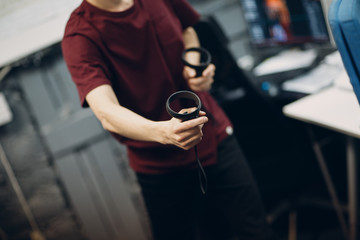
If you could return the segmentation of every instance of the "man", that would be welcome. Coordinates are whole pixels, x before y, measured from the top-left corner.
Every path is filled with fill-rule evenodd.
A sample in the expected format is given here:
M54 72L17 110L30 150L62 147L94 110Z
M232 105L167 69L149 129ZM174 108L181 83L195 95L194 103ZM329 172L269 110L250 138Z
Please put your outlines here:
M260 198L248 167L232 133L232 124L208 92L213 82L215 66L211 63L200 77L195 77L195 71L183 65L180 58L185 48L200 46L196 33L192 27L199 19L199 14L184 0L84 0L80 6L73 12L67 24L62 44L63 52L68 68L77 87L82 105L91 108L106 130L112 133L114 137L127 146L130 166L136 172L151 222L154 238L170 240L179 239L216 239L270 239L270 232L265 220ZM192 90L199 96L206 112L201 111L198 118L187 121L183 121L169 116L165 108L166 99L177 90ZM198 156L205 169L208 180L208 191L204 196L200 190L193 146L198 147ZM181 112L192 110L183 108Z

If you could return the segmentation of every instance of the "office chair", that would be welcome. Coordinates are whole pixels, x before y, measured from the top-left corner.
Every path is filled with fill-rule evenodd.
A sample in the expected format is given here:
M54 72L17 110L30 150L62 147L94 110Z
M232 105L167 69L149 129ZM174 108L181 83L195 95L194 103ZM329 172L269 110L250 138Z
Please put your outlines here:
M193 27L197 33L202 47L206 48L212 54L212 63L214 63L216 67L216 74L215 74L213 87L211 90L212 95L217 99L220 104L225 104L244 97L248 97L256 95L256 89L254 85L253 87L250 80L246 72L241 70L237 64L236 60L232 54L228 47L229 41L223 30L216 20L213 16L203 15L198 23Z
M210 15L203 15L200 20L194 27L200 41L202 47L206 48L212 55L212 63L216 65L216 70L213 87L210 92L222 107L233 122L235 126L235 134L238 139L250 161L254 158L253 163L257 161L261 165L260 161L269 162L269 156L274 155L283 154L284 148L290 149L289 133L288 124L288 120L283 115L279 106L263 94L250 74L245 71L238 66L236 59L228 47L229 41L225 33L222 28L214 17ZM274 160L273 164L278 161ZM262 150L259 151L260 146ZM278 157L273 157L279 159Z
M358 101L360 102L360 13L360 1L356 0L334 0L330 6L328 18L332 33L333 33L334 40L338 49L344 64L344 66L350 79L353 89Z
M360 104L360 14L360 0L334 0L330 6L328 18L330 27L333 34L333 37L342 59L345 68L348 75L356 97ZM356 239L356 219L349 220L349 239Z
M211 54L216 68L216 72L213 87L211 93L223 108L235 126L235 134L244 152L256 178L263 197L265 202L270 204L266 206L271 212L270 221L274 221L277 217L292 207L286 203L286 207L280 206L281 210L278 210L277 198L292 198L292 194L296 195L298 189L302 187L305 181L299 181L304 162L303 151L299 150L304 145L297 143L302 140L297 138L295 132L297 132L281 112L281 107L277 105L269 98L264 95L249 74L238 66L235 58L228 47L229 41L223 30L214 17L210 16L202 16L201 20L193 27L197 33L202 47L206 48Z
M235 58L228 47L229 41L223 30L215 18L209 15L203 15L198 23L194 27L200 41L202 47L206 48L211 54L212 58L212 62L216 67L216 71L212 88L210 92L217 101L222 107L236 126L234 127L242 134L237 138L244 144L244 148L248 150L256 144L249 144L256 134L254 130L259 120L253 120L262 118L256 116L268 114L269 122L274 111L271 108L271 103L262 97L255 86L253 86L250 77L238 66Z
M212 63L214 63L216 67L216 72L213 86L210 92L222 107L226 109L234 107L234 103L238 104L238 109L242 109L241 113L246 113L247 111L257 111L252 114L257 114L266 115L268 120L273 124L275 122L281 123L281 126L285 126L283 115L280 108L270 99L265 96L249 72L245 71L238 66L236 59L229 48L229 41L222 28L214 17L210 15L203 15L198 23L194 27L194 28L198 35L202 47L206 48L212 54ZM232 111L230 114L234 114Z

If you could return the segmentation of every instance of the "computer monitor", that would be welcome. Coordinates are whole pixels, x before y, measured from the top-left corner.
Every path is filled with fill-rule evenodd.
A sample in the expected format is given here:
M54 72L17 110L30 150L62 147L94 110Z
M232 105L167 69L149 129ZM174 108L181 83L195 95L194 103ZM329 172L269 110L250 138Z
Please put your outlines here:
M257 47L261 47L293 45L298 45L308 43L322 43L329 42L329 36L323 11L321 0L240 0L241 5L244 13L244 17L248 25L250 35L251 43Z

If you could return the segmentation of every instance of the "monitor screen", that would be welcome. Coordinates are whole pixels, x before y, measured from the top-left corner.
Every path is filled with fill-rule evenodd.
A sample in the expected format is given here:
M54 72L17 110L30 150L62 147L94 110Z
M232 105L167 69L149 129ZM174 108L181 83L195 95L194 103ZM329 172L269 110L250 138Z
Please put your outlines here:
M244 14L245 19L248 24L251 42L258 47L286 45L293 45L318 42L329 42L329 36L323 12L323 9L320 0L241 0L241 4Z

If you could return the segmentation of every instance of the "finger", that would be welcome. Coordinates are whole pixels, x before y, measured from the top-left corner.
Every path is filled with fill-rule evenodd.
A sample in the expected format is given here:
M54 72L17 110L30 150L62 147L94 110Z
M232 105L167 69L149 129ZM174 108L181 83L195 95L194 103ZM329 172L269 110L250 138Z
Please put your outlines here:
M185 66L184 69L184 74L186 79L193 78L196 76L196 71L194 69L187 66Z
M205 80L204 82L200 87L203 91L207 91L210 90L214 81L215 80L211 77L209 77L206 82Z
M216 68L214 64L209 64L205 70L203 71L202 75L205 76L209 76L213 77L215 74L215 72Z
M189 86L190 86L192 90L197 91L201 91L203 86L207 84L205 83L209 80L203 77L198 77L200 78L195 78L189 79Z
M186 138L182 139L181 143L180 144L183 149L189 149L196 145L197 144L202 140L202 135L203 137L202 131L198 129L196 134L186 136Z
M196 110L198 108L194 107L191 107L193 108L188 108L182 109L178 112L181 114L190 113Z
M198 79L193 79L189 80L189 85L192 90L197 91L207 91L207 90L211 89L212 85L214 81L213 78L209 77L210 78L203 78L205 77Z
M198 138L202 138L203 135L201 125L200 125L179 134L178 133L178 138L177 140L178 142L183 144L184 145L188 144L189 142L193 141Z
M186 121L181 123L175 131L175 133L179 134L179 133L187 131L193 128L201 125L206 123L208 120L208 118L206 116L202 116L200 117Z
M199 111L199 116L205 116L206 114L207 113L203 111Z
M188 150L192 148L200 142L201 142L202 138L197 138L189 140L185 145L184 144L182 148L186 150Z

